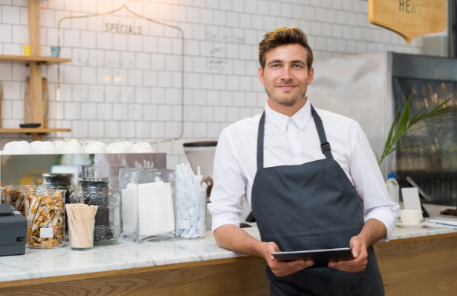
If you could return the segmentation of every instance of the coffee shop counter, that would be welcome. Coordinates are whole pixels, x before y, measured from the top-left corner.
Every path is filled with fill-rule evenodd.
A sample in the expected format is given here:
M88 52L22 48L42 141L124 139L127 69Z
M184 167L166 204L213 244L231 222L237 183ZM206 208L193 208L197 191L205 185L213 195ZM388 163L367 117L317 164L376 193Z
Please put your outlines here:
M152 295L230 295L268 295L268 284L265 274L265 264L262 259L250 256L244 256L218 247L211 233L207 232L205 239L191 240L177 240L142 244L136 244L123 241L111 246L96 247L89 251L72 251L68 245L62 248L46 250L27 249L26 254L21 256L0 257L0 295ZM457 228L430 228L414 229L396 228L390 242L376 244L375 248L386 289L386 295L457 295ZM258 229L254 227L245 229L252 237L259 238Z

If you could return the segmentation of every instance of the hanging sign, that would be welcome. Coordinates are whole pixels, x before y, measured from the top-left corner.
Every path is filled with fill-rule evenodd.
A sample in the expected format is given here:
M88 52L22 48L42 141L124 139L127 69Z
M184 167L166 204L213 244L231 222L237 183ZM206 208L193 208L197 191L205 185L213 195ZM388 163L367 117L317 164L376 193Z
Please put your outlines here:
M430 33L443 32L446 28L446 0L368 0L368 16L370 23L384 28L394 32L401 36L408 45L413 39L419 36Z

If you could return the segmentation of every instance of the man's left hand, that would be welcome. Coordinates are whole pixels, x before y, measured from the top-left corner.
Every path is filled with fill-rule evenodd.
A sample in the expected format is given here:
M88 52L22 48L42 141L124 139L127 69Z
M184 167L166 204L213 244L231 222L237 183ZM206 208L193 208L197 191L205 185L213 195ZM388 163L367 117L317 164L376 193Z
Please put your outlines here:
M359 236L354 236L350 241L350 246L352 250L353 255L355 259L346 261L333 262L329 263L329 267L333 268L350 273L354 273L364 271L366 267L368 261L367 259L368 255L367 250L367 244L363 238Z

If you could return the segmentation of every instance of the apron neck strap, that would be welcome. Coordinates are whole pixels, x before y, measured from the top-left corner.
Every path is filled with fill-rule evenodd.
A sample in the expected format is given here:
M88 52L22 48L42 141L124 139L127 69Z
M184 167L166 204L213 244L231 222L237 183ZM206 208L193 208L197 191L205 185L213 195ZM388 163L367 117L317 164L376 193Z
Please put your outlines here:
M327 160L328 159L333 159L333 157L331 151L330 143L327 141L324 127L321 119L312 105L311 106L311 110L316 127L320 139L321 145L321 149Z
M262 169L264 166L264 140L265 120L265 111L264 111L261 117L259 124L257 142L257 169Z
M311 106L311 110L321 144L321 149L327 160L328 159L333 159L330 144L328 143L322 121L312 105ZM265 110L261 117L259 124L257 142L257 168L261 170L264 166L264 142L265 120Z

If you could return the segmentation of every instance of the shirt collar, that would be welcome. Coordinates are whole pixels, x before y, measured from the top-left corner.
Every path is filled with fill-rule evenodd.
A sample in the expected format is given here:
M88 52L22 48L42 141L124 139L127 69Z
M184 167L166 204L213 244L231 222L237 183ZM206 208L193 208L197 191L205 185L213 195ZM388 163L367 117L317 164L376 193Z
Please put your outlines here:
M266 103L265 107L266 119L272 123L277 127L285 132L287 131L287 127L289 119L292 119L299 129L302 130L304 129L308 121L311 117L311 107L308 97L304 106L291 117L277 112L271 109L268 105L268 103Z

